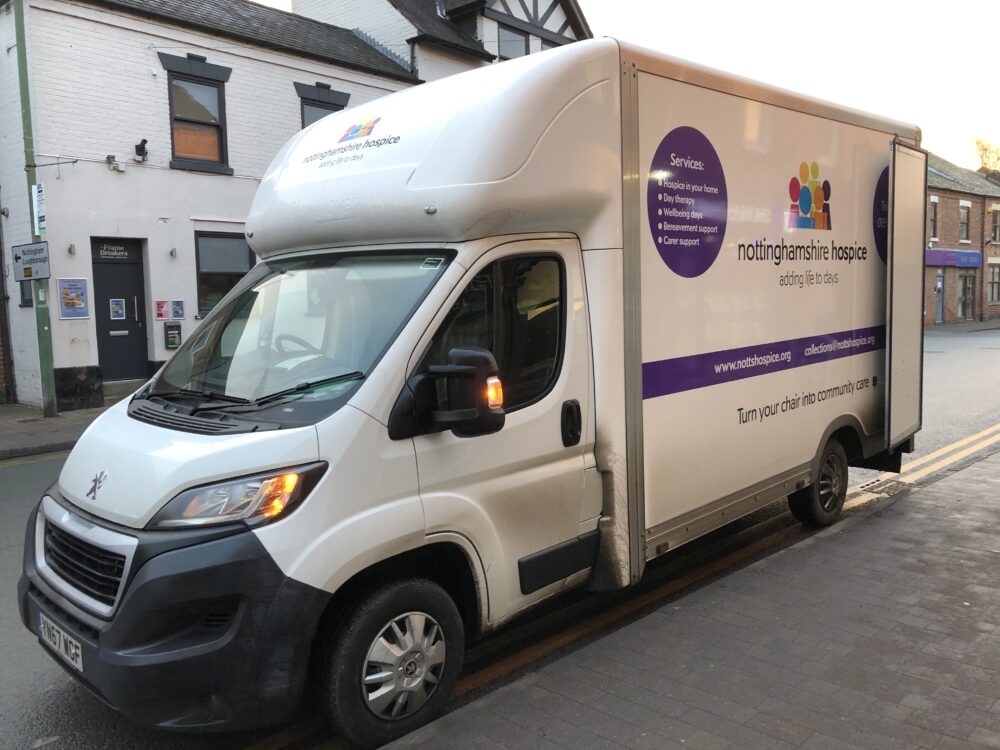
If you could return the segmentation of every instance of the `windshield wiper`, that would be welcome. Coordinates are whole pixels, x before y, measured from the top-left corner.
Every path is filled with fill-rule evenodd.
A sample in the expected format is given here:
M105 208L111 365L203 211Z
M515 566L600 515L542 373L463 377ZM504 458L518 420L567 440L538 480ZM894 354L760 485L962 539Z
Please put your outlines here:
M156 397L166 397L178 395L193 396L197 396L209 401L223 401L235 404L248 404L252 402L245 398L212 392L186 389L178 389L174 391L148 393L147 398Z
M305 391L320 386L355 380L359 380L364 378L365 374L359 370L351 372L312 381L307 381L262 397L250 402L255 406L260 406L274 401L285 396L294 394Z

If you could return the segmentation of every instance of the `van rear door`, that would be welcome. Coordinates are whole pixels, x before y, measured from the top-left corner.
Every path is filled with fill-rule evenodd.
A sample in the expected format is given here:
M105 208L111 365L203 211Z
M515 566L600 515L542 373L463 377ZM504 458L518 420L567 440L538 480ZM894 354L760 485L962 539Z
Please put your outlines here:
M927 156L926 152L895 140L892 146L892 158L890 167L888 228L886 408L885 421L886 448L891 452L911 438L922 426L923 283Z

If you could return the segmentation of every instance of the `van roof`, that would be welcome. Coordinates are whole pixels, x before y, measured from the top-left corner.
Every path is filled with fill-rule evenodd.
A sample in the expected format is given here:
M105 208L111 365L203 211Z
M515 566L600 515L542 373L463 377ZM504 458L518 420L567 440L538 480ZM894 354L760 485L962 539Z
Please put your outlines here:
M622 247L621 77L623 64L678 80L918 141L917 128L763 85L605 38L580 42L410 88L324 118L297 134L274 159L258 190L246 224L250 245L262 257L293 250L340 245L427 241L453 242L513 233L560 232L576 233L585 249Z

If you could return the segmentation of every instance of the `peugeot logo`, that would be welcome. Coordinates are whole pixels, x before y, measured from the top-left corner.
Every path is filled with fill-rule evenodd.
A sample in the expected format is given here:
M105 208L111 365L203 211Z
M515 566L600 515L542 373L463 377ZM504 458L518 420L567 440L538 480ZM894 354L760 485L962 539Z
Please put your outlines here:
M102 471L95 475L92 481L92 485L90 489L86 494L86 496L96 502L98 492L103 485L107 478L106 471Z

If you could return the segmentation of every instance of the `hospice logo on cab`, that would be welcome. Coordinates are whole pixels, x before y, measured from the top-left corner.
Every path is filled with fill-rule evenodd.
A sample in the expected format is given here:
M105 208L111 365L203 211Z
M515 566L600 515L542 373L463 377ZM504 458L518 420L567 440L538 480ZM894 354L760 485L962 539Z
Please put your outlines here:
M341 143L359 138L366 137L371 135L376 125L382 119L379 117L375 117L358 124L350 126L339 141Z

